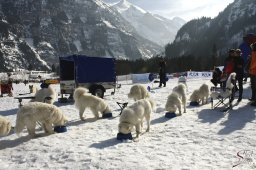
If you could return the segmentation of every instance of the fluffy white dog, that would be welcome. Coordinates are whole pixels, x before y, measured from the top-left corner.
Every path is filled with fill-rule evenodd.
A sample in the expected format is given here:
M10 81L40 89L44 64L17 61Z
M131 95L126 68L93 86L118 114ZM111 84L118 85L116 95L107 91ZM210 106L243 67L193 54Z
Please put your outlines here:
M11 125L10 121L6 118L0 115L0 136L4 136L8 135L11 129Z
M182 76L178 78L178 84L182 83L183 84L187 87L185 88L188 88L187 83L186 84L187 80L186 77Z
M134 126L135 126L136 130L136 137L139 137L143 124L143 120L145 117L147 124L147 133L150 129L150 119L151 113L154 109L155 107L155 103L152 99L148 98L146 99L142 99L137 101L132 105L124 109L120 117L119 122L118 128L120 133L127 134L131 132Z
M45 103L37 102L30 102L20 108L17 113L16 124L15 130L18 135L20 134L25 127L27 128L28 132L31 137L35 137L36 136L35 131L36 126L36 122L40 123L44 129L45 133L49 134L53 134L54 133L52 125L57 126L63 126L67 121L67 119L61 110L57 107L53 105Z
M143 85L137 84L138 85L134 85L132 86L128 95L128 98L132 98L136 101L137 100L148 98L150 97L148 92L147 90Z
M190 97L190 101L195 102L201 103L199 102L202 101L202 104L206 104L208 101L209 93L210 95L209 86L206 84L202 84L199 89L194 90L191 96Z
M210 96L214 99L219 98L217 97L221 97L225 98L228 97L232 94L232 90L234 86L232 83L232 81L234 81L236 77L236 73L231 73L229 76L227 81L226 82L226 88L219 91L213 91Z
M79 111L80 118L81 120L85 120L85 117L84 119L83 114L86 108L89 108L93 113L96 118L99 118L99 113L103 114L106 113L111 113L111 110L106 102L102 99L96 96L94 96L89 93L88 94L88 89L80 87L74 91L74 95L73 96L75 101L75 105L76 107Z
M166 103L165 108L168 112L176 112L176 111L178 107L179 113L180 116L181 114L181 105L183 105L184 111L185 114L186 112L186 106L187 102L186 91L186 87L182 82L175 87L173 89L172 93L169 95Z
M29 85L29 87L30 93L34 93L34 94L39 90L33 85Z
M55 103L53 102L56 101L57 95L54 89L49 85L48 88L43 88L37 91L35 95L35 99L32 99L31 102L41 102L51 104Z

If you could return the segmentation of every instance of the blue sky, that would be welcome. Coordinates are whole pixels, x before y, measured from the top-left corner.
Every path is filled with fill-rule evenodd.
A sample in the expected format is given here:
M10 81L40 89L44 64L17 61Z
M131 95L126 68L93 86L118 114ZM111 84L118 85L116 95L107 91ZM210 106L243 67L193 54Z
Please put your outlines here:
M130 0L128 1L140 7L153 13L159 14L168 18L172 19L172 18L177 16L182 18L188 21L195 18L199 18L203 16L212 17L212 18L218 15L218 13L224 10L227 5L235 1L233 0ZM118 1L120 0L102 0L109 3L119 2Z

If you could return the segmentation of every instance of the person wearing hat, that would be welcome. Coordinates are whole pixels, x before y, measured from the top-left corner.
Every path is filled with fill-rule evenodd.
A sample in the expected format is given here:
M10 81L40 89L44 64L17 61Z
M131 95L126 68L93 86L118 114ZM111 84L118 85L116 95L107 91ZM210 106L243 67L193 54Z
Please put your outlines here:
M251 85L252 95L250 100L252 101L251 105L254 106L256 106L256 43L253 43L252 46L251 44L252 52L250 60L249 72L251 80Z
M236 74L236 82L238 82L239 96L237 102L240 102L242 99L243 89L243 85L244 69L244 61L241 55L242 54L240 49L236 49L235 51L234 60L233 59L234 63L234 71ZM237 91L237 87L235 82L235 88Z

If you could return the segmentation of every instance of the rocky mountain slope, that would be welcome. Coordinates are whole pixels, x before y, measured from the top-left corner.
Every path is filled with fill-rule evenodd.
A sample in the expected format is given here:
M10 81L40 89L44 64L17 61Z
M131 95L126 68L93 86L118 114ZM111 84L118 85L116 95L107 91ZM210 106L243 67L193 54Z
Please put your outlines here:
M117 11L112 9L100 0L7 0L0 0L0 8L2 20L6 25L8 34L13 36L6 39L12 39L13 43L24 44L31 50L22 51L17 45L9 47L11 55L2 55L0 59L4 61L11 60L17 60L15 66L21 68L27 68L27 64L39 65L45 65L47 62L48 67L52 64L58 63L58 57L73 54L82 54L92 56L108 56L118 58L132 59L143 58L149 58L160 51L161 47L154 43L138 35L136 31ZM11 65L7 67L4 63L0 63L0 68L4 70L12 67ZM18 49L21 57L14 52ZM5 30L1 29L1 35L3 36ZM28 59L28 57L35 59L33 61Z
M256 5L255 1L251 0L235 0L234 2L227 6L227 8L222 12L214 19L204 18L193 20L184 25L178 32L175 39L173 43L169 44L166 49L169 57L178 57L184 55L203 56L208 57L212 55L212 50L216 47L218 55L225 55L229 48L237 48L242 42L243 36L249 33L256 33Z

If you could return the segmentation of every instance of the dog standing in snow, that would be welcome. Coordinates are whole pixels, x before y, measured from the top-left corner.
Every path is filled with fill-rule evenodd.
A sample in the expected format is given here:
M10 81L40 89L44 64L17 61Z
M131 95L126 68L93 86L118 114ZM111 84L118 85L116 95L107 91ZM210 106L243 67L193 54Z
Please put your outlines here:
M127 134L131 132L134 126L135 126L136 130L136 138L138 138L140 133L143 126L143 120L145 117L147 124L147 128L146 132L149 132L150 128L150 121L151 113L154 109L155 108L155 104L153 100L148 98L149 99L142 99L137 101L132 105L124 109L120 117L119 122L118 128L120 133Z
M8 135L11 129L11 125L10 121L6 118L0 115L0 136L4 136Z
M131 98L135 100L136 101L142 99L148 98L150 97L148 92L147 90L143 85L137 84L138 85L134 85L132 86L128 95L128 98Z
M98 120L100 112L102 114L107 113L111 113L111 111L107 103L102 99L89 93L88 94L88 89L80 87L74 91L74 95L73 96L75 101L75 105L76 107L79 111L80 118L81 120L85 120L85 117L84 119L83 114L86 108L89 108L93 113L94 115Z
M186 112L186 106L187 102L186 91L186 86L182 83L181 83L174 87L172 92L168 97L165 107L165 109L169 112L175 113L178 107L179 113L180 116L181 114L181 105L183 105L184 111L185 114Z
M67 121L67 119L61 110L57 107L53 105L45 103L37 102L30 102L20 108L17 113L15 130L18 135L20 134L25 127L27 128L28 132L31 137L35 137L36 136L35 132L36 124L38 122L43 125L42 126L46 134L52 134L54 133L52 125L57 126L63 126Z
M200 103L201 100L202 104L202 105L207 103L208 102L209 92L210 94L209 87L207 84L202 84L199 89L194 90L191 96L190 97L190 101L192 102L196 102Z

